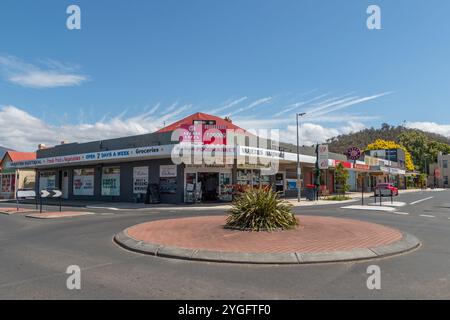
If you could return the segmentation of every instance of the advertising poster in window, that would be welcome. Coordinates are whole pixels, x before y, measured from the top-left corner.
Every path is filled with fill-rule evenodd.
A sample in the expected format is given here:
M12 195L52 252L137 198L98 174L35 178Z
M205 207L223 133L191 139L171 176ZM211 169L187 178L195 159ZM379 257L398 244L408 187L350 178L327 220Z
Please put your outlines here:
M39 183L39 189L42 190L51 190L56 188L56 176L55 172L43 172L40 174Z
M161 165L160 168L160 178L168 178L177 177L177 165Z
M138 194L146 194L148 185L149 175L149 169L148 165L143 167L134 167L133 170L133 193Z
M118 167L105 167L107 168L103 168L102 175L102 187L101 192L102 196L120 196L120 168Z
M94 182L95 168L89 168L87 169L74 169L73 188L73 194L76 196L94 196Z

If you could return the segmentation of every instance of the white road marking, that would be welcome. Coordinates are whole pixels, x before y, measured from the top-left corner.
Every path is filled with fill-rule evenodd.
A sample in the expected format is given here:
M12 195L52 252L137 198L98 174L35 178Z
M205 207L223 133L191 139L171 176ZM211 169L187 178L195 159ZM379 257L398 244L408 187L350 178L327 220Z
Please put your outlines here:
M435 216L431 215L419 215L422 217L435 218Z
M414 205L420 203L424 201L430 200L431 199L435 197L429 197L424 199L423 199L416 201L415 201L411 203L410 204L410 205Z
M395 208L386 206L371 206L367 205L367 206L358 205L354 205L352 206L348 206L340 208L342 209L359 210L378 211L388 211L392 212L396 210Z
M403 212L394 212L395 214L402 215L409 215L409 213Z
M388 201L384 201L381 203L385 206L398 207L402 207L406 205L406 203L404 202L400 202L396 201L392 202L389 200ZM376 203L371 203L368 205L375 206L380 206L380 203L378 202Z
M117 211L124 210L126 209L121 209L113 207L100 207L90 206L86 206L86 208L91 209L101 209L108 210Z

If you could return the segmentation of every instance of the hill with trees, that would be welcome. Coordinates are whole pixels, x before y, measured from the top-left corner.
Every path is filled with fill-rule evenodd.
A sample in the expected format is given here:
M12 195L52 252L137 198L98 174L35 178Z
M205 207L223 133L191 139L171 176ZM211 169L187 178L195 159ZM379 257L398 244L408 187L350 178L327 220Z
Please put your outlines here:
M392 126L385 123L379 128L368 128L358 132L338 136L328 140L330 151L343 154L351 146L359 147L362 150L367 150L368 146L378 140L392 141L402 146L410 153L416 170L424 171L428 164L433 163L437 161L437 156L439 152L446 154L450 154L450 138L440 135L416 129L412 129L401 126Z

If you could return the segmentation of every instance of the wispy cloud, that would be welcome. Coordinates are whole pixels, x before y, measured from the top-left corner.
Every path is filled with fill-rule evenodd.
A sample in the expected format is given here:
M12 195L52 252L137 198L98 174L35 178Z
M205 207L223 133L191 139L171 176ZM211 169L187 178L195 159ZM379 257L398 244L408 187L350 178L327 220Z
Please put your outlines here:
M23 61L16 57L8 55L0 55L0 71L3 77L10 82L24 87L37 88L35 89L62 87L77 86L88 80L87 76L80 74L76 72L76 67L65 65L59 62L52 60L41 61L42 66L37 66Z
M100 120L92 120L91 116L84 115L83 110L79 109L80 117L78 124L67 124L68 117L61 119L62 124L51 124L31 114L23 109L13 106L0 106L0 144L19 150L35 150L39 143L50 145L58 144L61 140L67 140L73 142L85 142L153 132L168 124L179 120L189 114L199 111L191 103L176 103L165 105L158 103L152 107L147 105L139 115L130 115L126 110L116 116L105 116ZM382 93L376 95L361 97L352 97L341 99L341 95L321 101L317 96L317 103L313 104L308 115L300 125L301 143L307 145L324 141L339 134L355 131L365 127L364 122L378 118L369 116L354 114L342 114L341 109L373 100L389 93ZM295 119L288 114L281 117L274 117L269 109L267 114L260 112L255 117L255 110L258 106L272 102L272 97L259 98L241 108L234 113L233 122L246 129L280 129L280 136L283 141L295 142ZM435 128L435 132L450 135L450 126L442 126L432 123L411 123L410 126L426 126ZM232 107L247 100L247 96L237 99L233 99L216 108ZM210 110L206 113L215 113Z
M256 107L260 105L268 103L272 101L273 99L273 97L267 97L256 100L249 105L245 107L240 108L237 110L233 112L228 114L230 116L247 111Z
M226 102L224 106L214 109L210 111L212 114L216 114L234 106L248 99L247 95L238 99Z
M382 93L370 96L359 98L353 98L343 99L349 101L342 101L341 99L340 103L334 104L332 104L326 108L317 108L317 109L310 112L311 117L312 116L319 116L327 114L336 111L356 105L361 104L390 94L393 92L384 92L386 93Z
M312 102L323 98L329 95L329 93L326 93L305 101L302 101L291 104L282 108L283 110L275 114L276 117L292 111L293 110L297 109L300 107Z

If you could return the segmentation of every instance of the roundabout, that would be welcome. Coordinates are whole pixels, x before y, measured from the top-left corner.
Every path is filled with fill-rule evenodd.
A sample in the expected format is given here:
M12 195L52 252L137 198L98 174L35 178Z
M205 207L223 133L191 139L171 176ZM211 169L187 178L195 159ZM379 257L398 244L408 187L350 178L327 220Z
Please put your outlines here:
M350 261L373 259L400 254L414 249L420 246L420 241L414 236L396 229L378 224L349 219L320 216L299 216L300 226L295 229L275 232L258 232L242 231L223 228L227 216L207 216L199 217L168 219L143 223L130 227L115 235L114 239L120 246L135 252L169 258L214 262L233 263L268 264L301 264Z

